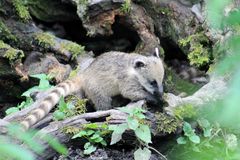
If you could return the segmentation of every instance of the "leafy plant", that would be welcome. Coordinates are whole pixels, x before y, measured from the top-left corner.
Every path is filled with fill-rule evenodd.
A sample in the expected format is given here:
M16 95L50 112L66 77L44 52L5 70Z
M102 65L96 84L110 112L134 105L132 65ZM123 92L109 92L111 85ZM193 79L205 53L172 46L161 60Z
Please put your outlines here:
M50 75L42 74L37 74L35 75L31 75L31 77L36 78L40 80L38 86L35 86L31 88L24 92L21 96L25 97L26 99L26 100L22 102L18 105L16 107L12 107L8 108L5 112L7 115L14 113L29 106L33 103L33 100L30 95L31 95L31 93L39 91L43 91L47 90L52 87L49 82L49 81L52 77L48 76Z
M58 109L53 113L53 116L55 120L62 120L66 118L68 114L75 114L73 113L72 113L74 106L71 102L67 103L65 102L63 97L61 97L58 105Z
M198 152L200 152L200 146L204 144L205 145L209 145L211 144L205 142L209 142L211 139L213 127L214 126L210 125L209 121L205 119L202 118L198 120L197 121L200 128L203 132L203 138L204 137L206 138L205 141L202 142L200 138L202 135L201 133L196 134L195 131L188 122L184 122L183 127L184 136L182 136L177 139L177 143L179 144L190 145L192 146L193 151Z
M188 122L184 122L183 126L184 136L184 137L182 136L177 139L177 143L180 144L186 144L188 140L193 143L195 144L199 144L200 142L200 137L197 135L196 135L195 131Z
M190 152L192 146L187 144L182 147L177 147L181 145L176 145L177 149L174 149L174 154L169 154L170 159L180 159L189 160L193 159L198 160L227 159L240 159L239 135L239 115L240 111L239 106L240 101L239 97L240 91L240 74L239 69L240 53L239 55L240 47L240 36L239 31L240 21L240 15L239 6L234 1L228 0L221 1L215 0L206 1L207 22L213 34L223 33L224 37L217 45L217 49L214 54L214 58L218 58L212 72L218 76L223 76L228 79L228 89L223 99L216 102L212 102L203 107L200 115L208 118L210 122L217 122L217 127L213 126L204 120L197 121L203 132L203 140L198 146L199 148L198 153L194 152Z
M0 159L2 160L6 159L27 160L33 160L35 159L33 153L31 152L21 145L15 144L13 140L24 143L27 147L38 154L40 154L44 151L44 147L42 145L35 141L33 137L36 133L37 132L33 130L27 131L28 132L22 130L21 126L10 124L7 129L8 131L8 135L6 136L0 136L0 155L1 155ZM49 145L58 152L65 155L67 154L67 149L54 138L53 137L42 134L41 133L41 137L43 141L48 142Z
M211 137L212 135L212 129L213 129L211 125L208 120L202 118L198 120L198 123L200 127L203 131L203 136L206 137Z
M191 35L184 39L179 40L179 44L183 47L189 47L190 52L188 55L188 59L190 60L190 64L192 65L196 65L198 67L205 65L210 62L210 56L211 56L209 51L205 46L204 44L209 44L209 41L205 34L201 32L199 33L198 33Z
M69 96L71 97L67 98L67 102L64 101L64 97L61 97L57 108L53 114L54 119L57 120L62 120L68 117L69 117L80 114L85 113L86 109L86 105L87 99L79 99L78 97L74 96ZM75 105L74 103L73 105L73 101L76 101Z
M151 134L149 126L144 123L145 117L145 116L143 113L146 111L139 107L135 108L130 108L124 107L119 109L124 112L129 114L129 115L127 119L127 123L125 123L118 125L111 125L110 124L109 129L113 131L110 144L112 145L118 142L122 139L122 134L127 130L133 130L139 142L139 148L134 152L134 156L135 160L138 160L143 159L147 160L149 159L151 155L151 151L148 149L150 148L149 143L152 143L151 138ZM142 148L143 146L143 150Z
M30 12L29 14L28 8L26 4L26 1L20 0L13 0L12 2L19 17L21 19L26 22L27 21L30 19L31 19Z
M125 0L121 7L121 11L124 13L129 13L131 10L131 0Z
M91 123L89 124L85 124L80 132L79 132L72 137L72 139L79 138L84 138L88 141L84 144L84 154L88 155L95 151L97 149L97 145L100 144L104 146L108 145L107 144L103 137L107 134L109 134L109 132L107 124L102 124L100 125L96 123Z
M194 158L195 160L199 160L206 159L204 160L221 159L238 159L240 150L238 142L238 136L228 129L228 130L221 128L219 124L217 123L213 125L212 125L205 119L200 119L199 121L198 119L198 124L203 130L203 135L199 134L200 137L201 135L201 142L196 144L191 142L190 140L186 140L186 144L185 142L184 145L176 145L172 150L173 154L169 154L169 159L172 160L179 159L190 160ZM178 141L182 142L182 138Z

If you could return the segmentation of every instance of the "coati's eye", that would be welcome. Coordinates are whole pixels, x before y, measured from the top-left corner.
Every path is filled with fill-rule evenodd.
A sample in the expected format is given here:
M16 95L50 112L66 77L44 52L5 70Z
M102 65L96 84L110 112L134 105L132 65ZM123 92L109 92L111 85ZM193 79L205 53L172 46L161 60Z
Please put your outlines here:
M157 82L154 80L155 81L151 81L150 84L152 87L157 88L158 86Z
M137 68L145 67L145 62L141 60L136 60L134 63L134 67Z

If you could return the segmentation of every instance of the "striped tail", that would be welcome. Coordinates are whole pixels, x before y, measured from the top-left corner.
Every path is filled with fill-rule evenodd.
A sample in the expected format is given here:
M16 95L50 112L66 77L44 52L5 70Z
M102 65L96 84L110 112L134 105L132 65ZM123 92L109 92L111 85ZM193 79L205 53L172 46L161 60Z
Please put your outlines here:
M80 87L75 87L77 86L81 86L78 84L79 85L75 85L76 81L72 80L67 80L59 84L53 89L51 90L47 96L39 101L34 102L37 103L39 103L37 108L30 112L28 116L21 122L20 123L25 131L27 130L32 126L45 117L51 110L59 101L62 96L64 97L80 89Z

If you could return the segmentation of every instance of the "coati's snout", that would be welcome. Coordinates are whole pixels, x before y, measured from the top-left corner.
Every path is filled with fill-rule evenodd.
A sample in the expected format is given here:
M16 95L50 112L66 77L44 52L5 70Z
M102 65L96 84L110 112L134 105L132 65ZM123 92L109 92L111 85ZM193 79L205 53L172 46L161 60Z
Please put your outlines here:
M154 96L158 96L162 97L163 95L163 85L161 84L158 85L157 81L153 80L155 81L150 82L151 85L153 89L153 94Z
M153 97L154 100L152 101L150 100L151 103L157 104L161 102L162 101L163 93L163 86L161 85L159 86L158 86L154 88Z
M163 92L163 88L161 85L160 88L156 89L153 94L153 95L157 102L160 102L162 100Z

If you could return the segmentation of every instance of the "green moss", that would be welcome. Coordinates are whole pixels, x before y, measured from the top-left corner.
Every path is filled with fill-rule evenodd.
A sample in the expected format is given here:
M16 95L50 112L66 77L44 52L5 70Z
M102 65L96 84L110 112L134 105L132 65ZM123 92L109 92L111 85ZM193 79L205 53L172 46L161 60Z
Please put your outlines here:
M48 33L40 32L41 33L36 33L34 37L38 45L44 48L50 48L50 47L55 45L55 43L54 36L52 34Z
M0 22L0 39L6 41L11 41L16 42L17 40L16 36L13 35L7 27L1 20Z
M190 104L185 104L185 105L174 108L173 112L176 117L180 119L191 118L192 118L196 117L197 113L197 112L196 108L192 107L194 106Z
M21 19L24 21L29 21L27 20L31 19L30 12L29 14L28 7L26 7L25 1L21 0L13 0L12 2L19 17Z
M77 4L77 14L80 15L78 16L83 18L86 14L86 12L88 4L88 0L74 0Z
M71 95L67 97L66 100L68 102L69 102L73 103L75 107L74 108L74 115L78 115L82 114L86 112L86 105L87 99L82 99L74 95ZM73 116L72 114L71 116Z
M189 46L190 53L188 55L188 59L190 60L190 64L193 65L197 65L195 66L200 67L209 63L211 55L210 56L209 50L206 46L205 48L204 45L209 44L209 41L207 37L201 32L190 36L184 39L179 40L179 44L183 47Z
M73 59L77 58L77 56L84 52L84 46L82 46L76 43L72 42L63 42L60 44L61 50L65 50L69 51L72 55L71 59L73 60Z
M77 76L78 72L80 69L80 65L78 65L77 68L76 68L70 72L69 78L71 78Z
M176 132L176 131L179 125L180 127L181 125L181 121L178 119L174 117L172 117L166 114L162 113L156 113L155 116L157 120L156 122L157 124L157 131L165 134L167 133L168 134Z
M125 0L121 7L121 11L124 13L129 13L131 10L131 0Z
M210 59L208 49L204 48L202 44L194 44L196 45L192 46L192 51L189 53L188 58L190 60L190 64L193 65L195 65L199 67L206 64L210 62Z
M169 15L169 17L172 13L172 11L167 7L156 7L154 8L157 13L165 15Z
M78 127L72 126L67 126L63 128L63 132L65 133L74 135L78 133L83 129Z
M160 58L161 56L163 58L165 56L165 52L163 48L161 46L159 49Z
M4 43L4 42L0 40L0 50L4 50L5 51L5 55L4 53L3 57L9 59L10 62L11 60L11 62L16 60L19 59L20 59L24 57L24 54L22 50L15 49L10 46L9 45Z

